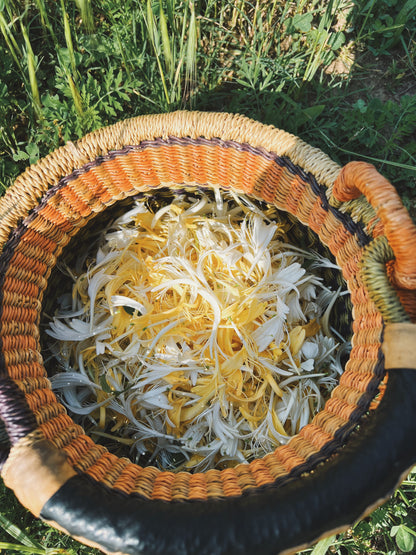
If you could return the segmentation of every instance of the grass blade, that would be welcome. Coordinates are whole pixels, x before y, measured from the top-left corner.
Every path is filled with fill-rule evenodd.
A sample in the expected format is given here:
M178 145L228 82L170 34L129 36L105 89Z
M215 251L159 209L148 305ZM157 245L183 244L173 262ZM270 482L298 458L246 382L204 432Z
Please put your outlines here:
M175 28L175 0L167 0L166 4L167 10L167 15L169 23L174 30Z
M57 50L59 47L57 38L53 26L50 21L44 1L45 0L35 0L36 5L40 14L42 26L48 31L51 37L55 47Z
M311 553L311 555L326 555L326 554L328 550L334 542L336 538L336 534L331 536L323 539L318 542L315 546Z
M131 74L128 61L125 54L125 50L123 45L117 28L115 26L114 28L114 32L118 46L123 62L128 78L130 78Z
M20 61L22 55L19 47L14 37L13 33L12 33L2 12L0 12L0 29L5 40L7 46L16 64L22 73L22 67Z
M185 78L185 84L184 97L190 99L192 104L192 95L196 82L196 64L197 42L197 29L194 3L190 2L190 18L188 32L188 39L186 49Z
M156 27L152 7L151 0L147 1L145 20L146 25L155 56L159 71L166 100L168 107L170 106L170 100L166 82L165 76L160 59L159 52L159 36Z
M60 61L61 66L67 79L76 112L82 123L85 114L84 113L82 98L76 83L79 77L76 65L75 54L72 38L69 17L65 7L64 0L61 0L62 17L63 19L65 40L68 51L71 69L71 71L66 68L64 63Z
M75 0L75 2L79 10L80 10L81 18L85 31L89 34L94 33L94 17L92 8L92 4L91 0Z
M24 545L31 548L41 548L43 549L40 543L32 541L19 527L14 524L2 514L0 514L0 524L4 531L11 535L14 539L20 542Z
M84 115L83 105L81 96L79 91L75 84L75 83L71 75L68 72L67 76L68 82L73 100L74 102L75 109L79 117L82 119Z
M37 548L32 546L28 546L16 544L5 542L0 542L0 552L4 549L6 553L10 553L9 549L18 553L27 553L31 555L46 555L47 551L43 548Z
M158 54L159 46L159 38L157 34L153 11L152 8L152 4L151 0L147 0L146 9L146 21L149 34L152 44L156 54Z
M61 0L62 18L63 16L65 42L67 46L70 60L71 70L74 81L78 80L77 79L77 71L75 57L74 49L72 40L70 24L68 14L65 8L64 0Z
M164 58L166 67L169 73L171 74L173 70L173 58L171 46L170 42L169 37L166 18L163 10L162 1L160 1L160 32L162 40L162 45Z
M36 61L35 57L29 38L27 31L25 26L21 22L21 28L26 47L27 63L32 100L34 111L37 117L40 117L41 113L42 105L41 103L38 85L36 73Z

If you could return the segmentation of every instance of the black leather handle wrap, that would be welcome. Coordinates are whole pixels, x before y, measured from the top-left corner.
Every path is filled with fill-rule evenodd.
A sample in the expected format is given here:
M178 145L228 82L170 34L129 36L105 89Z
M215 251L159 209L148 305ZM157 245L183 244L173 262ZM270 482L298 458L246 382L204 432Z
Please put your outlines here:
M72 478L43 506L41 518L58 523L72 535L94 541L110 552L120 552L131 555L181 554L274 554L309 543L328 532L351 524L394 491L400 478L416 461L416 445L414 427L416 415L416 371L411 369L390 370L387 388L378 408L366 418L344 447L327 462L318 466L314 472L297 479L280 488L270 486L255 490L239 497L207 501L191 501L172 503L147 500L135 495L128 496L107 488L84 475Z

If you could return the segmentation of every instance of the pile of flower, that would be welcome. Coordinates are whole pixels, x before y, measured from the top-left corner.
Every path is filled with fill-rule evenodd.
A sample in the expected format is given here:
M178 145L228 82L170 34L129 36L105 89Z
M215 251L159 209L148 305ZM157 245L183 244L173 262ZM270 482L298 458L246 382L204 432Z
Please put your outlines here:
M314 252L306 252L287 243L288 224L270 207L262 212L246 198L217 191L214 196L202 193L196 197L180 194L154 213L142 200L106 229L94 257L83 274L75 276L72 293L63 297L46 333L57 340L52 347L61 365L61 371L52 377L52 383L73 416L92 432L128 445L137 456L148 454L151 462L166 468L172 467L202 469L249 460L272 450L298 432L321 408L341 373L340 354L345 344L336 342L328 324L329 313L339 292L329 289L311 269L321 266L335 266Z

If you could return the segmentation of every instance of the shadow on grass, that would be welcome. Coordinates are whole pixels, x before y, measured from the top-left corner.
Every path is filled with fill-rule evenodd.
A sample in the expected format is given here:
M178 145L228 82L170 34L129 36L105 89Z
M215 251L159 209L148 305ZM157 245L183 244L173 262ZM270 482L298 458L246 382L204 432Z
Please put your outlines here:
M416 80L407 74L395 82L386 80L393 70L386 57L375 57L367 53L357 60L344 82L332 81L327 75L321 83L305 83L295 96L281 91L261 91L254 89L249 90L228 82L216 90L198 95L195 105L200 110L240 113L266 124L270 124L301 137L306 142L323 150L336 162L343 165L352 160L364 160L374 164L395 186L412 215L416 220Z

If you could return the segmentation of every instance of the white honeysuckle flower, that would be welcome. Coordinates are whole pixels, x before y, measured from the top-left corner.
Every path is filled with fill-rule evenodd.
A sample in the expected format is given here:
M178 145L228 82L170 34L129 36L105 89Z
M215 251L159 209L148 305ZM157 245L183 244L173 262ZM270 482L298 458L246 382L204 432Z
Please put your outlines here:
M342 371L341 358L346 349L344 339L330 329L331 309L343 291L332 291L311 269L324 267L337 270L335 264L314 252L303 250L288 243L284 224L277 213L266 216L252 200L234 193L222 194L218 188L213 196L203 193L194 197L181 193L153 213L144 201L138 200L132 208L108 227L96 249L96 256L84 273L64 268L74 281L73 291L63 296L46 333L57 341L50 348L63 371L52 378L52 384L76 419L97 435L128 445L138 457L148 455L151 463L172 468L182 463L183 468L206 469L218 464L235 464L259 456L285 443L320 410Z
M303 357L307 359L312 359L312 360L317 358L319 353L319 347L317 343L312 341L306 340L305 340L301 348L301 352Z

